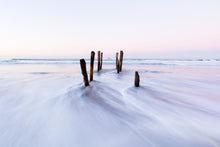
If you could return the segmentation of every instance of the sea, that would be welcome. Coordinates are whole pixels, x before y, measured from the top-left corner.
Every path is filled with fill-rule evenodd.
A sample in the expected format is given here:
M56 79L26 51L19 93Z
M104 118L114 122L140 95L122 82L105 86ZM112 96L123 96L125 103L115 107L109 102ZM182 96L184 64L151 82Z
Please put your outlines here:
M173 146L184 147L220 147L220 59L125 59L123 61L122 71L118 74L116 70L115 58L108 58L103 60L103 67L101 71L97 72L97 61L95 61L94 70L94 81L90 82L88 87L84 86L80 65L80 59L52 58L48 59L38 58L0 58L0 147L7 147L106 147L169 147ZM140 76L140 87L134 87L134 80L136 70ZM86 59L88 76L90 69L90 59Z

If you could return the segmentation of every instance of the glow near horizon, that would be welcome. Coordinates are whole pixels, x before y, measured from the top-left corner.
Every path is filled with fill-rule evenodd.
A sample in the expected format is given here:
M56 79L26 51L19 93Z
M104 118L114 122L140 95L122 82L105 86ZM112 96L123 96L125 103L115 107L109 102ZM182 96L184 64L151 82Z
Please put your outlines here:
M81 56L88 53L92 50L102 50L106 54L112 54L121 49L131 55L140 55L152 53L176 52L189 51L193 52L197 51L201 52L201 56L203 56L202 52L214 50L213 54L220 50L220 8L220 1L216 0L200 0L188 1L169 0L165 1L141 0L134 1L124 0L98 1L100 0L91 1L87 0L81 1L73 1L67 0L57 1L47 0L45 1L41 0L33 2L34 1L6 1L0 2L0 49L1 55L14 56Z

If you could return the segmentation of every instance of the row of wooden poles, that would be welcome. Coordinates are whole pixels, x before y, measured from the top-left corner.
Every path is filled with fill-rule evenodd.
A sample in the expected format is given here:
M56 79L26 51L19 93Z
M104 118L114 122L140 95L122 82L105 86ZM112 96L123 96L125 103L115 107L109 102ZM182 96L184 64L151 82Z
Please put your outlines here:
M80 64L83 77L84 83L85 86L89 86L88 74L87 73L86 67L86 63L85 59L80 59ZM116 67L118 75L122 70L123 56L124 55L123 51L120 51L120 58L118 58L119 54L117 51L116 56ZM93 51L91 52L90 65L90 82L93 81L94 62L95 58L95 52ZM98 56L97 71L100 72L98 71L102 70L103 57L103 52L98 51ZM135 75L135 80L134 85L137 87L139 87L140 78L138 73L136 70Z

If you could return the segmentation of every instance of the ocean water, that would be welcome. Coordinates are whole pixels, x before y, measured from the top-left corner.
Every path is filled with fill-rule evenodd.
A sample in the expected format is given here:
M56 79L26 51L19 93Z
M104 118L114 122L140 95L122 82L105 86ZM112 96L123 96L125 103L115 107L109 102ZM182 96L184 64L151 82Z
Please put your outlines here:
M124 59L124 60L123 64L128 65L165 65L172 66L170 65L177 66L207 66L220 65L220 59ZM0 59L0 65L4 65L23 64L79 64L79 59L45 59L41 58L37 59L25 58L6 58L4 59ZM115 59L114 59L108 58L110 59L104 59L103 64L106 64L111 65L115 64ZM90 60L85 58L86 62L89 62Z
M50 146L57 147L73 146L82 147L137 147L155 146L162 147L178 146L183 147L187 146L216 147L220 146L220 60L218 59L145 59L125 59L122 72L118 75L116 72L114 59L105 59L103 62L103 70L97 73L95 65L94 80L89 87L84 87L78 59L0 59L0 147L46 147ZM141 80L139 88L134 87L134 72L138 70ZM89 61L87 58L87 70L89 73Z

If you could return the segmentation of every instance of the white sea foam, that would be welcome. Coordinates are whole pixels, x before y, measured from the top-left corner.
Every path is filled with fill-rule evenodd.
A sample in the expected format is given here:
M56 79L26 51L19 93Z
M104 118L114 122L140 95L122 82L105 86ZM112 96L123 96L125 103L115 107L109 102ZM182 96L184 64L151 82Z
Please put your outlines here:
M124 59L123 64L126 65L156 65L177 66L220 66L220 60L218 59ZM55 59L57 58L51 59L46 59L40 58L42 59L23 58L8 58L6 59L0 59L0 65L5 65L24 64L47 64L45 65L52 64L79 64L79 59ZM108 65L114 65L115 63L115 59L104 59L104 60L103 64ZM86 59L86 62L89 62L89 59Z
M0 65L0 147L46 147L50 146L57 147L65 146L90 147L120 147L124 146L128 147L165 146L169 147L172 146L220 146L220 131L219 127L220 119L220 66L184 66L186 61L178 61L181 66L153 65L147 65L139 64L135 66L131 64L124 64L122 73L117 74L114 65L104 65L103 69L100 73L94 72L94 81L90 83L90 87L85 88L82 82L82 78L80 68L78 64L26 64ZM141 81L139 89L134 87L134 71L139 71ZM170 62L170 64L177 64L170 60L162 62ZM201 62L207 64L203 61L192 61L195 62ZM138 62L137 59L132 62Z

